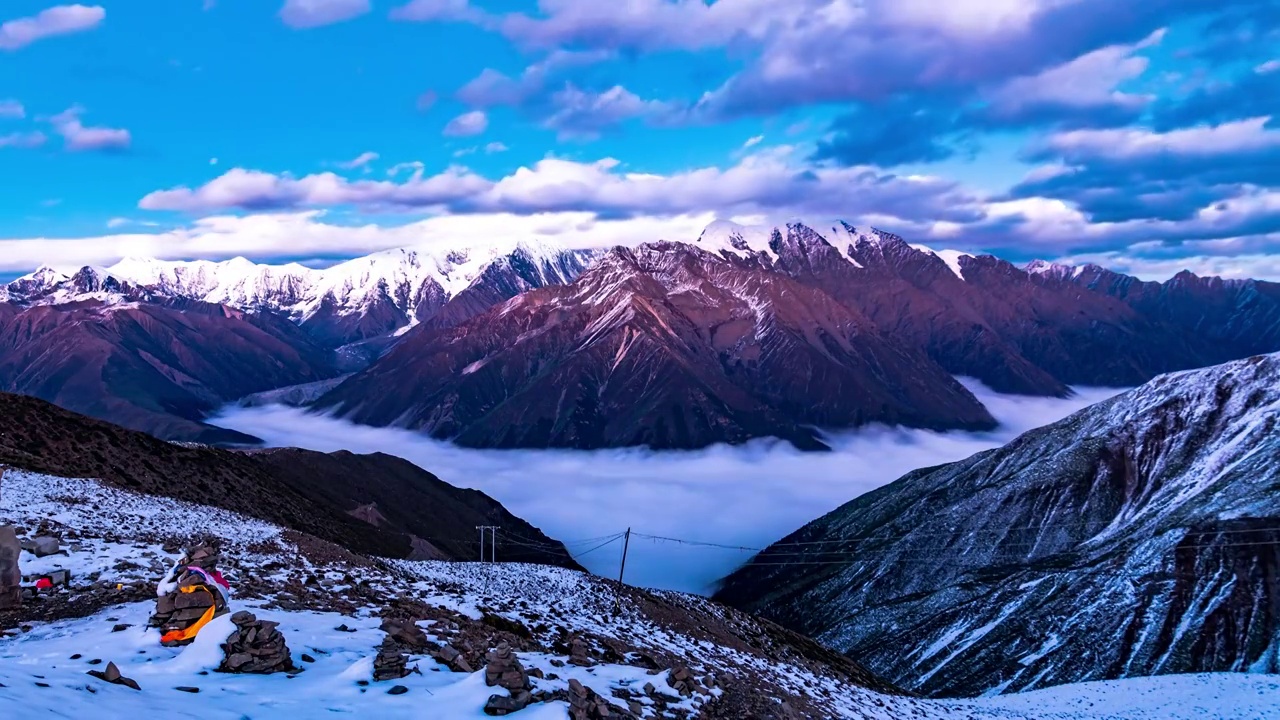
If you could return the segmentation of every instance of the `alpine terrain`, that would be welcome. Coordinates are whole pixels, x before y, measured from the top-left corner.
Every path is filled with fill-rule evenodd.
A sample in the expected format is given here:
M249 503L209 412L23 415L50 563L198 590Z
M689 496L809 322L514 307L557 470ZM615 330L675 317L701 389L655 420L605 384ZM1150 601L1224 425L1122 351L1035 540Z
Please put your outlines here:
M850 654L895 683L929 696L961 696L1015 692L1080 681L1208 671L1280 673L1280 356L1273 353L1199 370L1161 376L1143 386L961 462L918 470L846 504L779 541L727 578L715 598L780 622Z
M208 425L203 419L218 407L251 394L334 379L369 362L418 322L447 327L528 289L567 282L577 275L592 254L535 243L494 244L438 252L392 250L317 270L295 264L279 266L255 264L241 258L222 262L172 262L129 258L109 268L85 267L69 275L47 267L0 287L0 390L34 395L72 409L168 439L222 443L254 443L255 438Z
M1177 277L1167 283L1120 282L1126 277L1090 266L1077 268L1034 262L1022 268L994 257L930 250L885 232L842 224L825 236L802 224L758 229L717 221L693 243L661 242L610 251L572 283L522 295L452 328L418 327L398 347L340 384L318 386L312 406L364 424L404 426L474 447L619 447L691 448L774 435L805 449L824 448L820 431L875 422L934 429L991 427L990 415L948 375L974 376L998 392L1046 396L1067 396L1071 385L1132 386L1165 372L1205 366L1280 347L1280 289L1273 283Z

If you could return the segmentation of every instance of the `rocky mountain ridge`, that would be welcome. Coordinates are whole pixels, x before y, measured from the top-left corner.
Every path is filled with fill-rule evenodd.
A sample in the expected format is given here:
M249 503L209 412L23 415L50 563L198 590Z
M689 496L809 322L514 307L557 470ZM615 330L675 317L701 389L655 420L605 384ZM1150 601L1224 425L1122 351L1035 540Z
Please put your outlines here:
M877 422L935 428L988 429L995 422L972 394L922 354L881 334L866 318L824 294L776 272L738 265L694 246L675 243L655 243L611 250L570 285L543 288L514 298L453 329L414 332L386 356L321 397L314 405L365 424L398 424L476 447L596 447L646 445L656 448L686 448L772 435L811 450L825 447L814 427L845 427Z
M1157 378L1148 384L961 462L917 470L816 520L778 542L726 579L716 598L787 625L858 657L876 672L924 694L951 696L1023 691L1061 683L1171 673L1218 671L1280 672L1280 631L1276 615L1280 568L1280 355L1274 354Z

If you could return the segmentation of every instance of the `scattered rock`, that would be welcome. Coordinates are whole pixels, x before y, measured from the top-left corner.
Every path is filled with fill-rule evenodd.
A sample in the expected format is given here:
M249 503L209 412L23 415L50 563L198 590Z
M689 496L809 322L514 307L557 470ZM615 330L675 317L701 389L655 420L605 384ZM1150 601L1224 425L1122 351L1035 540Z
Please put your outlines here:
M388 618L383 621L381 628L387 635L398 643L411 649L420 652L425 651L431 643L424 631L412 620L395 618Z
M122 685L136 690L140 690L138 683L132 679L122 676L118 668L114 662L109 662L103 671L93 670L88 671L87 674L112 684Z
M121 623L113 626L112 631L113 633L117 632L121 632L133 626L126 623Z
M62 551L59 539L51 536L37 536L27 540L23 541L21 545L23 549L33 554L37 557L45 557L56 554Z
M400 695L404 694L408 692L408 688L402 685L396 685L387 691L387 694L392 695Z
M308 663L313 663L317 660L312 656L306 653L302 653L300 657L302 661Z
M573 720L620 720L634 717L629 711L623 710L614 706L606 699L585 686L576 679L570 679L567 699L569 703L569 717Z
M188 693L196 694L200 692L200 690L198 687L188 686L177 686L175 690Z
M448 666L456 672L472 673L474 670L463 655L455 648L450 645L446 644L432 656L438 660Z

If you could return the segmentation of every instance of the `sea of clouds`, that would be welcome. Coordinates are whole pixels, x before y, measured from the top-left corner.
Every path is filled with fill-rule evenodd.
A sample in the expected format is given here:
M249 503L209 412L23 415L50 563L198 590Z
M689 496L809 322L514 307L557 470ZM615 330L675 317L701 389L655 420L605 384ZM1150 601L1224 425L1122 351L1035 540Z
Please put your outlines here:
M576 554L596 545L577 541L632 529L637 533L748 547L761 548L835 508L914 469L955 461L1003 444L1025 431L1056 421L1084 407L1119 393L1118 389L1080 388L1068 399L997 395L976 382L964 381L1000 422L998 430L983 433L939 432L875 426L830 436L835 453L801 453L784 442L760 441L741 447L716 446L702 451L658 452L637 449L594 451L501 451L465 449L401 429L373 428L276 404L260 407L229 406L210 422L260 437L272 446L294 446L323 451L383 452L408 459L453 485L482 490L553 538L568 542ZM704 593L754 552L633 538L627 558L626 581L642 586ZM623 543L616 542L582 556L579 562L595 573L617 577Z

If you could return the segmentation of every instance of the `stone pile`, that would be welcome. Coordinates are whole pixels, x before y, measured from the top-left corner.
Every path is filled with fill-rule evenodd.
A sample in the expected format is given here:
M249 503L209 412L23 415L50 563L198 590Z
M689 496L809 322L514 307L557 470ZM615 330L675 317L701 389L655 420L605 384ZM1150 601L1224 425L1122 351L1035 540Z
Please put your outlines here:
M708 692L687 667L679 666L672 669L667 678L667 683L683 697L691 697L694 693L703 694ZM712 678L714 682L714 676L707 676Z
M290 651L286 644L284 635L277 630L278 623L258 620L254 614L246 611L233 613L231 620L237 628L222 645L224 659L217 670L221 672L259 674L269 674L279 672L291 672L297 669L292 662Z
M526 672L508 643L503 642L486 655L485 680L488 687L501 687L509 692L509 696L495 694L490 696L484 708L485 714L499 716L519 711L532 702L532 685Z
M569 663L576 666L585 667L591 667L596 664L589 654L589 648L587 644L578 637L573 637L570 642Z
M10 526L0 526L0 611L16 609L20 605L21 599L21 575L19 565L21 547L14 528Z
M213 618L227 613L226 597L218 587L212 586L203 573L191 568L198 568L210 574L217 572L217 564L220 557L215 549L205 546L198 546L190 549L162 583L169 586L166 593L157 597L155 614L150 618L149 626L158 628L163 636L176 631L184 631L196 624L213 608ZM167 641L163 644L171 646L188 644L194 637Z
M456 672L470 673L475 671L474 670L463 654L451 645L446 644L433 654L434 658Z
M402 652L397 642L389 636L384 640L374 661L373 681L378 682L403 678L411 672L407 669L408 656Z

